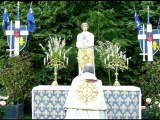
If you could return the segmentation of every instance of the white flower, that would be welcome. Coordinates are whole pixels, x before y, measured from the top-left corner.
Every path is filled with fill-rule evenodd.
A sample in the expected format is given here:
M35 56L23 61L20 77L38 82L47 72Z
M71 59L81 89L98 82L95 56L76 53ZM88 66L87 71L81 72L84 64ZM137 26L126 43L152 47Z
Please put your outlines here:
M160 102L158 106L160 109Z
M9 96L5 97L4 96L0 96L0 99L5 100L6 100L10 97Z
M155 103L157 106L159 102L157 101L155 101Z
M151 103L151 99L149 98L147 98L146 101L147 104L150 104Z

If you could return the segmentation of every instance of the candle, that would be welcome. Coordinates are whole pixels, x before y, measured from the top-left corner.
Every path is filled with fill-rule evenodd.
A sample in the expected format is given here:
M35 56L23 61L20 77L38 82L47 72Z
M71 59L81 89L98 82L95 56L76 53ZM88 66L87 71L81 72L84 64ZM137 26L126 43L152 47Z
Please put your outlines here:
M127 68L128 66L129 61L127 57Z
M61 50L59 53L59 57L61 57Z
M120 57L122 57L122 51L120 51Z
M46 60L48 63L48 53L47 56L47 60Z
M110 58L109 53L107 57L107 58L109 62L109 56Z
M68 64L68 57L66 57L67 61L66 59L67 62L67 66Z
M119 50L118 49L118 45L117 48L117 54Z
M46 63L46 58L44 58L44 67Z
M104 60L104 64L106 64L106 57Z
M124 59L125 61L126 59L126 55L125 53L123 57Z

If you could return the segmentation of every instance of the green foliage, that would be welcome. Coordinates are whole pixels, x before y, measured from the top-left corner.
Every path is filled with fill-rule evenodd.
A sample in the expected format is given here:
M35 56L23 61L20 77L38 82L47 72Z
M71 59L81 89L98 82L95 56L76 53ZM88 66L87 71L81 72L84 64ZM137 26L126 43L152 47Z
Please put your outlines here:
M65 49L65 43L66 45L65 39L61 40L61 37L57 38L59 37L50 37L50 40L48 41L47 48L44 47L44 45L43 47L41 43L39 44L47 56L47 58L44 58L44 64L45 66L50 68L54 68L54 79L57 83L57 73L60 68L65 68L68 64L68 57L66 57L66 55L70 50L72 47L67 48L69 49Z
M138 74L140 74L139 78L136 83L140 86L142 93L142 94L144 97L144 98L148 96L149 97L154 97L158 95L156 94L159 94L160 87L159 82L160 84L160 73L159 75L160 69L159 60L158 60L154 62L149 62L144 65L141 70L143 70Z
M99 45L95 46L95 50L97 51L99 55L98 54L99 58L98 56L100 63L100 65L104 67L106 69L108 69L109 79L110 82L110 69L116 70L115 71L115 73L119 71L116 71L119 69L123 71L123 70L128 69L127 65L126 64L126 56L125 54L124 56L122 51L120 51L120 45L118 43L114 44L108 41L104 42L98 41L97 40L98 44Z
M69 52L69 51L71 48L71 47L68 49L67 50L64 48L66 43L65 44L65 39L61 40L60 36L59 38L55 37L52 38L51 36L50 39L48 42L47 47L48 48L47 50L44 46L43 47L41 43L39 44L45 53L49 58L50 61L55 60L61 60L65 59L63 55L64 55Z
M2 94L10 96L8 102L12 104L21 103L23 103L24 99L25 99L29 98L32 85L30 80L30 72L31 72L30 68L31 64L27 55L25 54L22 55L24 56L13 57L15 58L9 58L6 64L1 68L0 77L0 84L2 85L4 93Z
M142 84L147 85L146 81L151 84L151 76L152 72L149 68L152 67L152 63L150 67L146 67L146 63L142 61L142 56L138 55L141 51L139 47L137 36L137 32L134 26L134 14L133 3L141 22L147 24L147 4L150 8L150 21L154 29L157 28L157 24L159 16L160 10L159 1L131 1L133 2L127 1L83 1L85 2L79 1L33 1L32 7L35 19L36 27L35 31L28 34L26 47L19 53L22 54L27 51L29 52L32 71L31 75L30 75L33 86L41 84L51 84L53 74L52 69L45 69L43 66L43 62L44 54L42 50L39 46L39 43L41 43L45 46L47 46L46 38L50 35L59 35L57 36L66 39L66 48L73 47L69 54L69 64L67 68L59 71L58 81L61 85L65 83L70 84L72 79L78 74L77 50L75 46L76 37L81 30L80 26L82 22L88 22L89 26L89 30L94 34L95 38L95 45L99 45L97 41L105 42L107 40L114 44L118 42L121 47L122 51L126 51L126 56L131 56L132 58L130 61L128 71L123 72L119 72L119 79L121 84L126 85L133 85L137 86L142 87L142 93L147 96L145 92L146 88ZM102 79L104 85L108 85L108 74L110 74L110 78L114 80L114 71L106 71L104 67L102 66L98 58L98 54L96 51L95 54L96 74L98 78ZM4 31L1 26L0 41L0 63L1 69L8 61L9 53L5 50L8 49L7 42L7 38ZM30 3L29 1L20 1L20 17L21 25L27 25L27 13L29 9ZM6 1L9 19L15 21L17 16L17 1ZM155 70L158 69L158 64L155 64L153 69L155 69L154 77L159 75ZM0 2L1 8L0 6L1 15L3 14L4 8L3 2ZM154 59L160 57L160 54L155 54ZM153 77L152 80L153 81L158 78ZM149 69L150 73L145 71ZM2 19L0 23L2 26Z
M4 107L0 106L0 118L2 118L4 114Z
M152 101L149 103L145 103L144 107L146 108L142 110L142 114L145 120L146 119L159 119L160 117L160 96L157 95L156 97L148 98L145 100L149 99Z
M104 42L104 43L100 41L97 42L99 43L97 47L96 45L95 48L99 54L100 57L99 58L101 62L102 66L104 66L106 68L115 69L116 64L119 63L119 67L117 68L120 68L122 70L127 69L125 64L126 62L126 56L125 59L122 55L121 57L120 55L120 51L121 53L122 53L121 55L123 54L120 50L120 47L118 43L114 44L108 41Z

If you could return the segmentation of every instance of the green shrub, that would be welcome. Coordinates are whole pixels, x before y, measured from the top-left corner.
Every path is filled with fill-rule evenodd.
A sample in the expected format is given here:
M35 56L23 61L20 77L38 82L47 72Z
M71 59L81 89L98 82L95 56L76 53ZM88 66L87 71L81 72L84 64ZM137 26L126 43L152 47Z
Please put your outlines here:
M29 60L29 56L26 54L21 55L23 56L12 57L14 58L9 58L7 62L4 66L0 73L0 84L2 85L4 93L2 94L10 96L8 101L10 104L23 103L24 99L29 98L31 89L31 85L30 76L31 72L30 68L31 64Z

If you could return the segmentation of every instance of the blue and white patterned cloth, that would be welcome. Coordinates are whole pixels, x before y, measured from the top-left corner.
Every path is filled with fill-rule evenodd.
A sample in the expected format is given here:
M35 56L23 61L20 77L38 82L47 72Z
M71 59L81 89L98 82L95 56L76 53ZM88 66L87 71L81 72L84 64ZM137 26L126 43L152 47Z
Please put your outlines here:
M105 102L106 102L108 109L108 119L141 119L141 92L140 88L133 86L103 86L103 90L105 98ZM39 85L41 86L37 86L32 89L32 119L64 119L65 117L65 112L64 107L63 107L70 88L70 86L58 86L56 87L48 85Z

